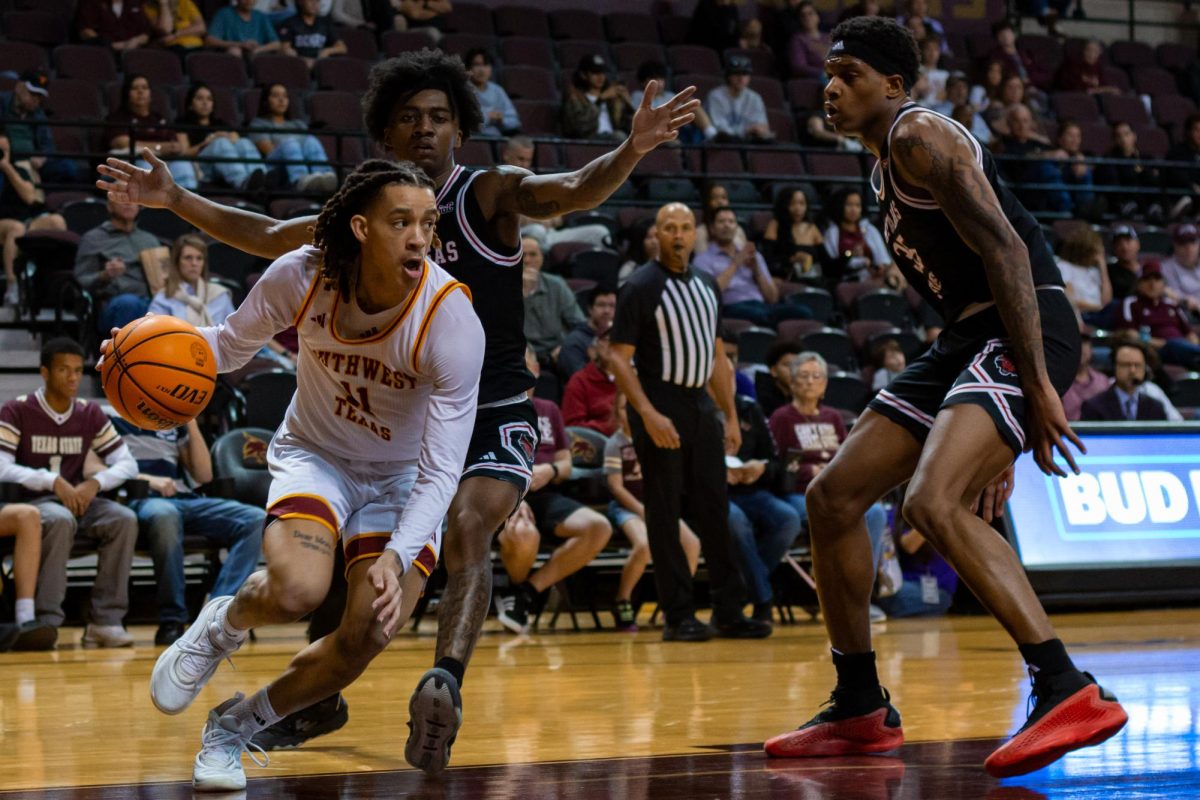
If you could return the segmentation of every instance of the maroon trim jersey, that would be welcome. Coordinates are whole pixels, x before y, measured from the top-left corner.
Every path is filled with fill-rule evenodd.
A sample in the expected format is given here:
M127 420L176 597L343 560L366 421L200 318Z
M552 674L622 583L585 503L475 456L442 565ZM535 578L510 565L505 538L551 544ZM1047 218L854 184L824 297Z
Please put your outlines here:
M97 403L77 398L64 414L58 414L46 403L42 390L8 401L0 410L0 450L12 455L18 465L33 469L43 469L61 476L74 486L84 481L84 464L88 450L93 450L104 460L123 446L123 441ZM26 497L40 496L49 492L22 491Z

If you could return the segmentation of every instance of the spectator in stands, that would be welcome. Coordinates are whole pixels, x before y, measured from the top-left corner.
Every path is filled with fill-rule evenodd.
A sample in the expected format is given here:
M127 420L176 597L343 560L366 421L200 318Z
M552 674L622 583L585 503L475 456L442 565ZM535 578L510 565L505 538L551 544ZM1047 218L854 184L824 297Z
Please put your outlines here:
M950 51L946 39L946 33L943 25L938 19L929 15L927 0L908 0L907 4L908 14L900 14L895 18L898 24L905 25L910 18L919 18L922 22L927 33L936 35L939 39L940 48L942 53L949 55Z
M521 127L521 122L513 103L504 89L492 81L494 62L492 55L485 48L473 48L467 52L464 58L472 88L477 96L485 121L480 133L491 136L511 135L517 133Z
M726 328L721 331L721 339L724 353L734 367L735 396L742 395L754 399L756 395L756 390L753 379L747 374L736 367L740 364L739 351L738 333Z
M3 305L16 306L19 302L18 286L14 266L18 249L17 239L30 232L67 229L63 216L45 211L44 195L39 174L29 158L15 159L11 142L4 127L0 124L0 250L6 282Z
M99 549L97 571L87 612L88 622L82 641L84 647L121 647L133 644L133 638L121 625L128 607L129 578L137 532L136 517L131 510L96 494L116 488L137 474L136 461L97 403L76 397L84 368L84 351L77 342L59 337L46 343L40 352L42 388L7 402L0 411L0 481L20 484L23 496L40 510L42 529L42 548L35 603L37 619L57 630L65 620L62 605L67 586L67 563L78 534L97 542ZM105 466L93 476L84 478L85 457L93 450ZM55 636L46 643L46 650L53 647Z
M740 24L738 6L743 4L745 0L699 0L692 14L686 37L686 43L708 47L720 54L727 49L737 47Z
M837 20L839 23L848 19L861 16L881 16L881 5L879 0L859 0L859 2L844 7Z
M1167 296L1161 265L1154 259L1145 263L1136 286L1136 295L1127 298L1120 306L1114 326L1128 340L1141 340L1155 348L1164 362L1176 364L1192 370L1200 368L1200 338L1193 330L1184 310Z
M987 56L987 61L999 61L1003 66L1006 75L1017 75L1026 83L1040 83L1046 76L1029 54L1018 49L1016 42L1017 33L1012 20L1006 17L993 24L992 31L994 46Z
M954 106L947 115L962 125L984 146L990 146L993 140L991 131L983 121L981 116L974 107L967 103L963 103Z
M1129 224L1121 223L1114 226L1112 230L1112 244L1113 258L1107 267L1114 299L1122 299L1134 293L1137 280L1141 270L1141 264L1139 259L1140 242L1136 229Z
M278 51L282 47L279 38L268 16L255 8L255 0L235 0L234 5L222 8L213 15L205 39L206 45L240 57Z
M1163 276L1166 283L1167 296L1192 314L1200 313L1200 237L1196 224L1186 223L1178 226L1173 233L1173 254L1162 263Z
M159 37L155 43L159 46L167 48L181 56L200 50L204 45L207 28L203 15L193 0L156 0L145 5L145 12Z
M155 34L154 28L145 14L141 0L79 0L76 12L76 28L80 42L91 44L106 45L119 52L147 45Z
M917 83L913 86L913 99L921 105L932 108L946 99L946 86L950 72L940 66L942 50L940 37L935 34L931 34L920 40L921 67Z
M203 181L210 182L217 178L227 186L254 192L261 189L265 181L265 169L261 165L262 157L254 143L234 132L235 126L214 115L214 93L207 84L198 81L190 84L185 97L183 112L177 120L179 136L184 137L182 158L193 159ZM242 159L245 161L206 161L210 159Z
M594 359L590 352L597 337L610 328L614 319L616 304L616 292L613 287L600 284L588 291L588 315L586 321L577 325L564 337L557 361L557 373L565 378L575 375Z
M661 61L651 60L640 64L636 76L638 88L631 94L630 103L635 110L640 106L650 80L660 81L658 91L651 103L651 108L657 108L667 103L674 95L669 78L667 67ZM716 138L717 130L701 105L696 108L694 121L680 129L678 141L683 144L698 144Z
M1104 82L1104 69L1100 59L1103 51L1101 43L1095 39L1090 38L1077 56L1068 58L1060 67L1055 79L1055 89L1060 91L1083 92L1091 94L1120 93L1119 87Z
M441 29L445 15L451 12L453 8L450 0L392 0L392 5L397 11L394 25L397 29L423 33L431 39L434 44L438 43L443 35ZM382 5L381 0L367 0L373 5Z
M568 138L623 138L629 131L634 112L628 90L622 82L609 80L609 65L599 53L583 56L574 73L563 105L562 120L564 135Z
M130 152L136 153L135 162L139 167L150 170L150 164L140 157L144 147L152 150L156 156L164 160L177 184L188 189L198 189L198 179L195 165L182 157L186 149L185 138L172 129L165 117L153 110L151 85L146 75L127 73L122 85L120 106L109 114L105 122L105 136L109 152L127 158Z
M635 269L648 261L658 259L658 240L654 218L645 218L637 221L622 233L624 244L622 249L625 259L618 272L618 284L623 285L626 280Z
M1084 161L1086 157L1082 150L1082 131L1078 123L1070 119L1060 122L1055 142L1057 147L1051 154L1060 161L1061 181L1068 186L1081 188L1072 190L1069 194L1071 204L1077 216L1090 219L1102 217L1103 205L1089 189L1093 184L1093 168Z
M705 102L706 110L717 132L716 141L755 142L774 142L775 134L771 131L762 97L750 87L752 68L749 58L743 55L731 55L726 58L724 84L710 91Z
M532 236L523 236L522 240L523 260L523 286L525 321L524 326L525 335L539 362L549 368L555 367L565 337L568 332L586 320L567 282L560 276L543 272L544 254L542 243Z
M85 290L89 291L98 306L98 330L105 335L114 327L120 327L146 313L150 296L163 287L162 262L166 256L166 248L162 247L155 236L137 227L136 221L141 206L107 199L109 220L84 234L78 248L74 269L75 278Z
M582 369L574 373L567 382L563 395L562 410L564 421L567 426L589 428L610 437L616 431L617 423L614 413L614 400L617 389L610 365L611 354L607 328L597 334L588 350L589 361Z
M1064 280L1067 295L1076 310L1088 325L1104 325L1107 320L1105 311L1113 298L1112 287L1108 274L1104 245L1101 236L1089 227L1081 226L1065 237L1060 244L1057 263Z
M0 120L5 124L12 151L17 161L27 157L46 182L75 182L78 172L74 161L56 156L56 147L51 132L43 106L49 95L49 76L45 71L36 69L23 72L10 91L0 93Z
M207 485L213 478L212 456L195 419L180 428L157 431L139 429L119 418L113 421L137 462L138 478L149 482L149 497L133 500L129 506L136 514L153 561L159 619L154 645L169 646L182 635L188 619L185 591L183 537L202 536L211 544L229 550L209 594L213 597L233 595L258 564L266 510L233 500L199 495L190 487Z
M1049 143L1041 131L1041 123L1045 106L1035 100L1026 82L1018 75L1011 75L1004 78L997 98L988 104L984 112L984 119L998 137L1010 135L1010 115L1019 107L1024 106L1030 113L1033 123L1033 134Z
M829 35L820 29L820 14L811 0L803 0L791 7L791 13L797 16L799 28L790 38L787 48L790 73L793 78L813 78L824 79L825 72L824 61L829 48Z
M1006 176L1014 184L1014 192L1026 207L1035 211L1070 212L1072 208L1070 195L1064 189L1048 190L1043 188L1027 189L1021 184L1036 184L1059 183L1062 177L1061 165L1053 158L1054 149L1048 139L1038 132L1032 112L1025 104L1017 103L1008 108L1006 116L1006 132L992 145L1005 155L1017 157L1001 163Z
M539 437L529 491L521 505L529 508L530 515L520 515L516 523L511 523L499 534L502 560L513 584L513 589L496 591L495 602L498 617L505 626L517 634L527 630L529 613L536 614L546 591L584 567L604 548L611 536L612 528L606 517L563 494L558 487L571 476L572 464L571 450L560 410L553 402L534 396L530 393L538 418ZM543 537L564 540L542 567L530 573L538 555L539 535ZM535 376L539 374L539 363L531 348L526 349L526 365ZM535 527L531 536L528 529L530 517Z
M773 209L773 215L764 232L762 246L772 275L783 280L809 280L821 278L823 274L823 263L829 257L823 245L823 237L819 228L810 218L810 202L805 190L799 187L789 187L777 192Z
M1147 353L1143 344L1136 341L1125 341L1113 346L1113 365L1114 381L1109 388L1085 401L1082 406L1081 419L1088 421L1167 421L1165 408L1156 400L1141 393L1138 388L1147 380Z
M829 258L828 278L836 282L838 278L848 281L878 280L894 288L899 285L897 281L898 273L880 231L870 221L863 218L863 204L861 192L855 188L837 190L825 207L830 221L824 233L824 245Z
M565 242L580 242L595 248L607 248L610 243L610 231L606 225L598 223L566 226L562 216L537 220L521 215L520 222L522 235L531 235L543 242L547 252L556 245ZM529 136L519 135L505 140L501 149L501 163L527 170L533 171L536 144Z
M296 13L278 24L277 32L280 42L280 49L283 54L302 57L311 71L317 59L346 54L347 45L338 37L330 15L318 15L320 0L296 0Z
M762 25L758 17L752 17L743 21L740 25L737 45L737 49L748 51L758 51L770 55L770 49L764 42Z
M753 618L768 623L772 622L773 593L770 577L801 531L801 520L796 510L774 494L782 472L775 443L762 410L751 396L736 395L735 402L743 439L736 456L740 464L726 468L729 487L729 527L740 556L740 566L753 608Z
M812 351L798 354L791 364L791 402L779 408L771 415L769 423L784 464L784 498L798 513L802 522L808 521L805 494L809 485L831 461L846 436L846 428L840 412L822 403L828 383L828 367L823 357ZM873 564L877 564L883 547L887 521L886 512L877 502L867 512L865 520L873 551Z
M768 382L756 383L756 399L765 416L770 418L778 408L788 404L792 401L791 384L791 369L796 357L803 349L798 342L786 340L782 341L776 340L768 350L766 356L766 365L772 380Z
M708 248L709 244L708 226L711 222L716 210L730 206L728 190L723 184L715 181L705 181L702 190L702 202L701 217L704 223L697 228L695 243L695 253L703 252ZM743 228L739 223L735 236L734 243L737 248L741 249L747 244L748 238Z
M969 102L980 112L985 112L992 103L1000 102L1000 97L1005 77L1003 61L989 60L981 72L982 81L971 88Z
M1140 152L1137 142L1137 134L1128 122L1118 122L1112 126L1113 147L1105 156L1112 159L1122 159L1121 163L1100 165L1096 170L1096 182L1101 185L1125 187L1131 189L1160 189L1161 182L1158 168L1144 163L1147 159ZM1109 194L1109 206L1117 209L1118 216L1122 218L1142 218L1155 223L1163 223L1165 215L1157 193L1120 192Z
M919 45L928 35L928 31L924 23L924 19L920 17L910 16L904 22L899 24L910 32L914 39Z
M324 196L332 194L338 187L338 178L319 139L308 132L308 125L304 120L293 117L288 88L281 82L262 87L257 115L247 126L254 131L249 137L267 162L292 162L283 165L288 185L302 192L311 192Z
M763 327L776 327L781 320L811 318L811 310L797 303L781 302L779 290L762 256L751 241L739 249L734 242L738 218L730 207L715 210L709 229L709 247L694 257L694 267L712 276L720 287L723 316L746 320Z
M150 313L168 315L183 319L198 327L220 326L235 308L230 290L219 282L208 280L207 245L204 239L196 234L184 234L173 243L163 289L154 295L148 309Z
M1081 419L1082 407L1084 403L1107 389L1111 380L1102 372L1092 367L1093 351L1091 334L1086 330L1082 330L1080 360L1073 382L1062 398L1064 412L1068 421L1077 421Z
M1200 112L1194 112L1186 118L1176 142L1167 153L1166 160L1193 164L1190 168L1171 168L1166 175L1168 184L1191 194L1180 197L1172 208L1171 218L1176 219L1193 211L1196 196L1200 196Z
M613 613L617 628L624 630L636 630L636 612L632 604L632 594L651 559L642 495L643 478L637 454L632 441L625 394L618 392L614 399L614 411L619 427L609 438L604 449L604 469L609 490L613 498L608 504L607 517L613 527L619 529L630 543L630 551L623 566L614 604ZM684 521L680 520L680 542L685 554L689 573L694 576L698 564L701 542Z
M877 605L891 618L941 616L948 610L958 584L958 578L952 567L931 547L919 532L909 529L895 538L900 551L900 562L902 582L895 592L886 596L877 596Z
M42 529L39 508L30 504L8 502L0 506L0 538L13 537L11 579L14 595L14 622L0 624L0 652L42 650L52 648L57 638L56 628L36 619L35 593L40 565Z
M871 348L872 364L875 369L872 380L872 391L878 391L884 388L906 368L906 357L898 342L894 339L888 339Z
M969 124L959 120L981 144L987 146L991 140L991 133L978 110L969 100L970 84L965 72L955 71L948 74L945 89L945 98L940 102L933 104L931 108L941 114L955 118L955 110L961 106L970 109L971 116Z

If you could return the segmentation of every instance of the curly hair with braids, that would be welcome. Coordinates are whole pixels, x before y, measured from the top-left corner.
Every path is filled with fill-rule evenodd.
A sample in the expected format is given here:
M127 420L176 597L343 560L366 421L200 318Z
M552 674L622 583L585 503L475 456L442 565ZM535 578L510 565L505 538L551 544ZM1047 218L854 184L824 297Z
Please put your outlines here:
M464 141L481 128L484 120L476 93L471 87L466 69L461 59L457 56L426 48L419 51L410 51L381 62L372 69L368 88L363 97L362 104L365 125L371 139L386 145L386 134L396 108L421 91L436 90L445 94Z
M396 184L426 188L435 192L435 184L424 171L410 162L395 162L378 159L370 159L363 162L347 176L340 190L325 203L313 229L313 243L322 253L321 276L327 287L336 286L344 300L349 298L352 278L358 270L362 246L351 229L350 220L356 215L364 213L385 186Z

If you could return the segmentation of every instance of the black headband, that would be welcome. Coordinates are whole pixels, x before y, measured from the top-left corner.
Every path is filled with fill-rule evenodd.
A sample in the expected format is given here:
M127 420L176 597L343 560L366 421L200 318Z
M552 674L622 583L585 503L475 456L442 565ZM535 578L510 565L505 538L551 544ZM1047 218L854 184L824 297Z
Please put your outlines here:
M857 58L885 76L900 75L904 83L904 87L906 91L910 88L908 80L903 71L885 56L873 48L868 43L858 40L849 40L841 39L832 44L827 55L827 59L845 56Z

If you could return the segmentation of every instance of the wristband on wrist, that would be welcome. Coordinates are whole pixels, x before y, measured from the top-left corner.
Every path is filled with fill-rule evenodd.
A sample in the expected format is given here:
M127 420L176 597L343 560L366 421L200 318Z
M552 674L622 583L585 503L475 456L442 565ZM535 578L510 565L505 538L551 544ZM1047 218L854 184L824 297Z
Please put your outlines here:
M556 482L560 475L559 469L555 463L551 463L550 465L553 472L553 476L550 482Z

